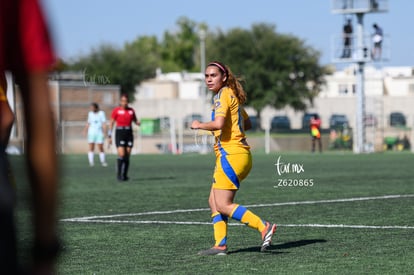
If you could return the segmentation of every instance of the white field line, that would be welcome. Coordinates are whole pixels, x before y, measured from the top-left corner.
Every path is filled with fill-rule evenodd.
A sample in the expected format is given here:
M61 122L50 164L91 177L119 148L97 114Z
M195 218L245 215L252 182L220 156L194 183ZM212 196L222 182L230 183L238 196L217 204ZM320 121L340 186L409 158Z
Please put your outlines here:
M318 204L332 203L345 202L364 201L375 200L394 199L401 198L413 198L414 194L408 194L406 195L389 195L381 196L365 197L361 197L341 199L324 200L310 201L300 201L292 202L276 203L266 204L244 205L249 208L268 207L278 206L293 205ZM163 211L156 211L136 213L119 214L83 217L62 219L61 221L68 222L97 222L100 218L102 222L105 221L109 222L109 220L103 220L104 219L135 216L154 215L181 213L197 212L204 211L209 211L209 208L197 208L195 209L182 209ZM143 223L143 221L119 221L119 223ZM187 222L183 222L182 224L187 224ZM174 223L172 221L168 223ZM149 223L150 221L145 222ZM155 222L151 221L153 223Z
M163 221L155 220L151 221L151 220L146 221L144 220L138 221L116 220L103 220L95 219L91 220L79 219L73 218L75 219L68 219L64 221L74 222L95 223L120 224L162 224L185 225L211 225L211 222L193 222L189 221L185 222L181 221ZM364 225L355 225L333 224L278 224L277 227L302 227L325 228L343 228L366 229L414 229L414 226L386 226ZM245 224L239 223L229 223L228 226L242 226Z
M329 228L346 228L365 229L414 229L414 226L385 226L365 225L354 225L334 224L282 224L277 226L288 227L308 227Z

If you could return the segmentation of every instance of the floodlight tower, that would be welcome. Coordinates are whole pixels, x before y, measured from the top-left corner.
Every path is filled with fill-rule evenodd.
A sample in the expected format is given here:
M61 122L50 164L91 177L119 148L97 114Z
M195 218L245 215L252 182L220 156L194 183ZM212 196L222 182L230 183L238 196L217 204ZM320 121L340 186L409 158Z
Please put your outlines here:
M373 49L372 36L364 34L363 18L366 13L379 13L388 11L388 0L331 0L331 7L332 13L347 15L355 15L357 20L356 30L355 34L350 34L348 38L350 42L349 49L349 54L344 55L340 55L344 46L343 39L343 35L335 37L333 41L332 61L335 63L353 63L357 64L356 79L357 108L356 121L356 141L353 147L355 153L362 153L366 151L365 146L365 127L363 121L365 113L365 93L364 88L365 84L364 75L364 66L366 62L385 61L389 56L389 52L385 50L384 45L382 45L382 51L381 56L373 56Z

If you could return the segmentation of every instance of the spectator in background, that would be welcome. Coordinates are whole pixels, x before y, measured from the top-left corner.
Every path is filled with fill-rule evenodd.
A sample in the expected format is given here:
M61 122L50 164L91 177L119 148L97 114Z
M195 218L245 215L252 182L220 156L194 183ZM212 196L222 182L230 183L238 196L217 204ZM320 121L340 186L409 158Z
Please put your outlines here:
M343 3L342 8L345 9L349 9L353 7L353 0L343 0Z
M377 10L379 8L379 4L377 0L370 0L371 7L373 10Z
M381 27L380 27L375 23L373 24L374 32L374 33L372 37L373 42L372 59L373 59L377 60L381 58L382 52L382 51L383 31Z
M317 142L319 147L319 151L322 152L321 131L320 133L321 125L321 120L317 114L315 114L310 120L310 128L312 139L312 146L311 151L314 152L315 152L316 142Z
M12 73L20 89L23 102L26 134L25 157L27 161L27 177L30 182L32 219L33 223L33 237L31 258L28 262L29 266L22 267L22 260L17 258L16 230L14 221L15 191L11 185L7 176L7 167L8 163L4 144L1 144L0 153L0 266L1 274L54 274L56 261L59 250L59 245L57 223L58 193L58 159L56 153L56 145L55 124L52 113L48 82L48 73L55 61L47 27L39 4L37 0L0 0L0 73L3 74L6 70ZM7 129L0 128L2 137L7 136Z
M106 117L104 111L100 110L98 103L91 103L91 111L89 111L87 123L84 129L84 133L87 134L88 142L89 146L88 157L89 164L91 167L94 166L94 154L95 144L97 145L99 152L99 158L102 166L106 167L107 165L105 159L104 144L105 134L107 131L106 121Z
M343 30L343 40L344 44L343 47L343 52L341 58L349 58L351 57L352 39L353 28L352 25L352 21L351 19L347 19L347 23L344 25Z

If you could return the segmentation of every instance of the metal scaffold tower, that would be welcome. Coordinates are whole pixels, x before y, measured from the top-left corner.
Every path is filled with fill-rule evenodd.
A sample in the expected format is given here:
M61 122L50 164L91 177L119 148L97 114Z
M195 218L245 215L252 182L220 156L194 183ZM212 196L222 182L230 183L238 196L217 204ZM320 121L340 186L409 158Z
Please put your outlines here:
M351 17L356 16L356 28L348 27L344 27L342 34L334 36L332 47L332 56L331 58L333 63L353 63L357 65L356 76L357 111L356 118L356 139L353 147L355 153L361 153L366 152L366 138L364 121L365 111L365 89L364 68L365 64L370 62L387 61L390 55L389 48L389 39L383 34L380 28L377 34L365 34L363 20L366 13L382 13L388 11L388 0L332 0L331 5L332 13L338 14L342 14L347 17L347 23L352 23Z

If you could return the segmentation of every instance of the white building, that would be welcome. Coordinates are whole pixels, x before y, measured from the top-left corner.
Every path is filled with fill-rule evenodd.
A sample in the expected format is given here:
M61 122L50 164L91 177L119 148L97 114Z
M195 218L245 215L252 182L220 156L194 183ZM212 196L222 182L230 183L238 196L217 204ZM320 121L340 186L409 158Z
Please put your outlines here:
M139 117L148 118L168 117L178 120L184 120L185 117L192 114L200 114L207 117L210 109L210 102L208 94L204 88L203 83L204 76L200 73L176 72L163 74L157 70L156 78L146 80L136 87L135 102L131 104L136 110Z
M203 80L203 75L200 73L176 72L163 74L158 70L155 78L143 81L139 86L136 86L136 92L135 97L139 100L164 99L197 99L202 98L203 94L201 85Z
M365 93L366 97L381 96L414 96L414 82L413 67L385 67L382 69L377 69L370 66L366 67L364 76L365 80ZM341 71L338 71L331 75L326 75L326 84L318 97L320 98L331 97L355 96L355 87L356 79L355 75L356 65L347 68Z

